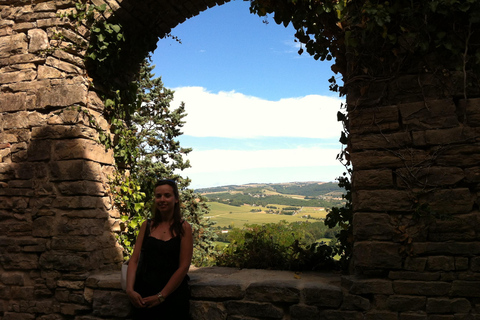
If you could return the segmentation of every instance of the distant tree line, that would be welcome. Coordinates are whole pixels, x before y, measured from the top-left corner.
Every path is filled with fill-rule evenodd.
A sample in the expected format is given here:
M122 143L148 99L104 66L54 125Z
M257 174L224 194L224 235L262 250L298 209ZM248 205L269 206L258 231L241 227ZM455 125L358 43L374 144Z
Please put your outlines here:
M265 207L270 204L293 206L300 207L304 206L313 207L328 207L342 205L344 201L340 200L314 199L299 199L278 195L268 195L261 197L254 197L248 194L242 193L235 193L233 194L226 192L222 193L210 194L206 196L209 201L213 201L235 206L240 206L246 204L261 206Z

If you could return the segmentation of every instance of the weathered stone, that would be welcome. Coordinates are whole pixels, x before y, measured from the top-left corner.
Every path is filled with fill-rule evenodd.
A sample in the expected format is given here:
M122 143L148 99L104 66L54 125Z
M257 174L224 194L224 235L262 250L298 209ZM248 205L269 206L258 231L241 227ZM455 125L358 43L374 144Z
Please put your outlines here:
M443 242L435 243L431 242L417 243L412 243L414 253L418 255L476 255L480 254L480 243L476 242Z
M387 107L375 108L360 108L350 111L349 115L351 126L350 132L353 134L359 134L373 132L379 133L385 131L397 129L400 127L398 110L397 106L385 106Z
M457 281L453 281L452 289L451 294L452 297L472 297L479 298L480 296L480 281L463 281L459 280Z
M46 87L38 89L37 102L37 108L56 107L63 107L77 104L84 105L86 104L87 89L82 85L57 85L59 86Z
M459 125L456 113L456 108L453 100L431 100L429 101L425 101L402 104L398 106L404 126L409 130L415 130L434 129L455 127Z
M0 104L2 111L6 112L26 110L26 93L23 92L19 93L2 93L0 96ZM16 126L8 123L4 128L12 128ZM7 118L13 119L15 115L11 115ZM8 122L8 119L3 120Z
M398 316L397 313L386 311L371 311L366 314L366 316L365 320L398 320Z
M353 311L330 310L329 310L324 310L320 312L320 315L318 319L327 320L336 320L340 319L345 320L364 320L364 317L362 313Z
M131 306L127 295L123 292L102 291L96 290L93 297L93 315L97 316L108 317L125 317L129 314L131 310Z
M58 185L58 189L62 195L70 196L73 195L79 195L100 196L105 196L105 190L103 184L99 182L91 181L74 181L72 182L62 182Z
M50 237L56 235L56 218L53 216L42 216L33 220L33 233L32 231L33 236L38 237Z
M320 283L318 284L310 283L305 285L303 289L303 294L305 303L309 305L313 305L319 307L324 307L337 308L341 305L343 298L343 294L340 288L336 286L325 284Z
M88 253L72 253L64 251L47 251L41 255L39 260L39 264L41 268L47 270L68 271L72 272L79 271L83 271L88 270L89 264L88 257Z
M317 307L299 304L295 304L297 305L292 305L289 310L290 310L290 314L291 320L316 320L320 319L320 312L318 308Z
M427 270L436 271L451 271L455 270L455 261L454 257L448 256L431 256L427 258Z
M4 84L11 83L26 81L31 81L35 79L37 75L36 71L32 70L22 70L20 71L4 73L0 73L0 84Z
M64 76L63 75L58 69L42 65L38 67L38 74L37 79L41 80L44 79L61 78Z
M369 300L358 295L346 294L345 294L343 298L343 302L341 306L341 310L357 310L366 311L370 309L371 305Z
M411 146L412 144L412 140L410 134L407 132L397 132L399 133L383 134L354 135L351 139L351 145L353 150L381 149L396 149Z
M375 294L388 295L393 294L392 281L387 280L383 279L365 279L359 278L355 276L343 276L342 279L342 286L347 289L349 293L357 295Z
M403 271L390 271L389 274L389 278L395 280L406 280L427 281L435 281L440 280L440 272L423 272Z
M5 270L16 270L20 269L23 270L38 269L38 258L37 254L33 253L17 253L5 252L0 255L0 261L2 265Z
M426 297L416 296L392 295L387 299L388 306L391 311L396 311L400 312L407 311L416 311L425 309L426 301Z
M468 299L462 298L451 299L445 298L427 298L426 313L468 313L472 308L471 304Z
M413 206L413 200L411 195L408 191L396 190L360 190L353 193L353 201L354 211L374 211L382 212L389 211L400 212L411 211Z
M446 295L450 292L451 284L447 282L435 281L409 281L407 280L403 281L399 280L393 282L393 286L395 294L402 295L414 295L435 296L439 296Z
M420 201L424 201L429 203L431 209L435 212L439 214L459 214L468 213L474 208L475 197L469 189L465 188L458 188L456 189L440 190L430 193L425 196L421 197Z
M0 58L7 58L13 55L24 53L26 53L28 44L26 35L23 33L19 33L8 36L0 37Z
M445 167L440 167L428 166L430 167L406 168L401 168L396 170L397 180L399 186L403 188L407 188L411 189L416 188L431 188L454 185L465 178L464 172L461 168Z
M300 290L296 288L296 284L295 279L291 281L268 281L253 283L246 289L246 299L255 301L281 303L298 303L300 300Z
M199 320L223 320L227 318L227 314L224 308L221 303L212 302L208 301L190 301L190 307L192 319Z
M276 319L283 319L283 310L268 303L262 303L242 301L225 301L224 305L226 309L229 314L237 315L241 315L249 317L260 317Z
M473 128L465 127L454 127L456 128L440 129L421 131L413 131L413 141L416 146L425 146L448 145L458 143L474 142L477 134Z
M25 275L24 273L16 272L3 272L0 276L0 282L6 285L10 285L23 286L25 282Z
M393 175L392 170L378 169L380 170L354 170L352 178L352 184L356 190L365 189L370 189L372 188L376 189L393 188Z
M70 160L66 161L58 161L50 163L51 171L50 169L51 176L51 180L54 181L63 180L61 181L77 180L81 180L102 181L101 172L101 168L100 164L91 161L81 160Z
M66 62L50 57L48 57L46 61L46 65L50 66L57 69L67 73L74 74L82 74L83 70L80 68L76 66Z
M105 228L105 219L74 219L63 217L57 223L57 235L82 236L102 235Z
M73 140L60 140L55 142L54 147L54 152L56 160L86 159L102 163L109 164L113 164L113 149L105 150L105 146L99 144L91 140L83 139L75 139Z
M49 42L47 34L44 30L40 29L32 29L28 30L28 36L30 40L28 50L30 53L34 53L39 51L48 49L49 47Z
M402 259L399 253L401 248L400 244L388 242L371 241L371 242L360 241L355 243L354 248L354 256L355 266L359 268L376 269L376 268L387 269L400 269L402 265Z
M356 240L391 240L394 235L394 226L391 217L387 214L375 213L358 212L354 214L353 221L353 229L354 235Z
M241 287L241 283L236 280L224 280L214 279L207 282L195 283L194 281L190 284L191 288L191 294L193 298L200 299L218 298L221 299L242 299L245 295L244 291Z

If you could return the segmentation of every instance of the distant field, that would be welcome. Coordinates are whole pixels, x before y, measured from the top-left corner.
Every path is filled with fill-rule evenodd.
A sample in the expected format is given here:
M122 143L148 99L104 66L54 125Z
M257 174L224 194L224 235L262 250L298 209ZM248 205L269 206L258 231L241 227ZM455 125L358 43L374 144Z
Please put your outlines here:
M214 222L216 226L226 227L230 225L240 228L246 224L256 224L277 223L282 220L289 222L303 221L307 221L307 219L301 217L304 215L309 215L315 218L325 218L326 214L325 210L323 208L303 207L300 213L294 216L286 215L270 214L259 212L249 212L253 209L259 209L267 210L266 208L260 207L255 207L244 205L239 207L223 204L216 202L208 202L210 209L210 214L207 216ZM280 209L287 206L277 205L272 205Z

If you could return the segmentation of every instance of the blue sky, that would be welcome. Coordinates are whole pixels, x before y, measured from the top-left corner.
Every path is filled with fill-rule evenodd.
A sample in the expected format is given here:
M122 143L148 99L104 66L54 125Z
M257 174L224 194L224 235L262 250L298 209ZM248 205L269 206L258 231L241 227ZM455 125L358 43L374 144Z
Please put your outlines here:
M153 55L155 77L162 77L165 86L175 90L175 98L170 106L175 107L185 101L187 116L180 142L182 146L194 148L188 157L192 167L181 174L192 179L191 187L198 188L234 184L306 181L333 181L344 172L344 168L335 158L342 147L338 141L342 125L336 121L336 114L344 100L328 90L328 79L334 75L330 68L331 63L316 61L307 54L298 55L298 45L294 40L294 29L290 26L286 28L275 23L272 18L264 19L249 13L249 1L233 1L226 4L210 8L173 29L171 33L180 39L181 43L169 38L160 40Z

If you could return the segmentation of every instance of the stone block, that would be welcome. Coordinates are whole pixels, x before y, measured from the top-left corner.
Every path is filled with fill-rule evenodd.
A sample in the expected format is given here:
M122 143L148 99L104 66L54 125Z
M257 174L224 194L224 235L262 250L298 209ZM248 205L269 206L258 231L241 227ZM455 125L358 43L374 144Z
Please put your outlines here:
M429 226L429 233L428 238L432 241L450 241L454 240L459 241L472 241L476 239L476 231L478 227L478 223L477 219L478 213L476 212L466 214L462 215L455 215L455 218L451 219L441 220L436 219L435 223Z
M455 261L454 257L450 256L431 256L427 258L427 270L436 271L451 271L455 270Z
M382 311L374 310L376 311L371 311L366 314L365 316L365 320L398 320L398 316L397 313L386 311Z
M479 183L480 181L480 167L472 167L468 168L465 168L464 170L466 182L471 183Z
M24 313L10 312L6 312L3 317L2 320L33 320L35 319L35 315L30 313Z
M22 33L18 33L4 37L0 37L0 58L7 58L14 55L25 53L27 52L28 43L26 34Z
M92 306L93 310L92 314L95 316L110 317L114 317L123 318L129 315L131 311L131 305L128 296L123 292L103 291L99 290L95 290L94 293Z
M320 312L318 308L317 307L299 304L294 304L296 305L292 305L289 309L290 317L291 320L315 320L320 319Z
M39 261L38 257L36 253L31 253L9 252L5 252L0 255L0 262L5 270L29 270L38 269Z
M327 320L340 320L338 319L347 320L364 320L364 316L362 313L354 311L331 310L330 310L324 310L320 312L320 315L318 319Z
M389 279L396 280L406 280L427 281L436 281L440 280L440 276L441 276L440 272L423 272L403 271L390 271L389 274Z
M283 319L284 313L282 309L268 303L260 303L249 301L236 301L231 300L223 303L229 315L241 315L244 317L255 317L260 318L279 319Z
M67 140L60 140L55 142L54 147L55 160L89 159L93 161L108 164L113 164L113 149L105 150L105 146L104 146L91 140L83 139L71 139Z
M248 286L246 290L246 299L249 300L263 302L286 303L298 303L300 300L300 290L296 287L297 283L295 280L289 281L276 281L273 280L269 281L265 281L261 282L253 283Z
M397 182L399 187L404 188L431 188L445 186L451 186L456 184L465 178L464 172L461 168L455 167L444 167L426 166L428 167L406 168L401 168L396 170Z
M69 118L70 112L65 111L61 113L61 117L59 116L50 117L48 120L49 124L54 124L49 126L37 127L32 128L32 138L39 139L61 139L82 138L86 139L95 140L98 138L98 132L93 128L88 127L80 124L78 118L80 113L76 112L71 116L75 116L73 118ZM65 125L65 123L70 123L70 125Z
M85 305L69 303L61 303L60 306L60 313L64 315L71 316L73 316L87 313L91 311L91 309L89 306Z
M383 279L365 279L354 276L343 276L342 279L342 286L347 289L349 293L357 295L369 295L373 294L382 295L389 295L393 294L392 281L387 280Z
M402 259L400 252L401 245L396 243L373 241L361 241L354 244L353 257L356 268L369 269L400 269L402 265Z
M101 170L101 165L95 162L84 160L68 160L66 161L56 161L50 163L50 167L51 181L60 181L79 180L83 180L102 181Z
M411 195L409 192L400 190L360 190L353 193L353 201L354 211L373 211L384 212L386 211L403 212L412 210L413 200Z
M412 140L410 134L407 132L398 132L394 133L358 135L351 135L350 140L352 150L384 149L397 149L412 146Z
M341 304L343 300L343 294L341 288L332 285L321 283L307 283L303 289L302 292L304 299L304 304L320 307L338 308Z
M353 218L353 230L354 236L356 240L390 240L394 237L395 233L391 218L388 214L378 213L356 212Z
M426 297L418 296L393 295L388 297L387 302L390 311L398 312L413 311L420 311L425 310L426 302Z
M368 189L378 189L393 188L393 174L392 170L384 169L379 169L377 170L354 170L352 178L352 184L355 190Z
M29 29L28 32L29 44L28 51L32 53L48 49L49 47L49 42L47 34L44 30L40 29Z
M203 281L198 283L193 280L190 284L191 292L191 296L196 299L209 299L213 298L220 299L242 299L245 294L240 281L237 280L213 279L207 282Z
M55 68L42 65L38 67L38 72L37 79L41 80L46 79L52 79L59 78L63 78L64 76L59 70Z
M447 282L435 281L419 281L401 280L397 280L393 282L393 286L395 294L402 295L409 295L432 296L437 296L448 295L451 288L451 283Z
M357 108L349 112L350 124L350 133L355 134L353 135L359 134L376 132L377 133L399 129L400 126L399 121L399 115L397 106L384 106L386 107L366 108Z
M456 280L458 281L453 281L452 290L450 296L455 297L465 297L480 298L480 281L470 281Z
M77 236L86 236L103 235L105 228L106 219L77 219L62 217L57 223L57 234L60 236L68 236L72 237Z
M41 268L46 270L67 271L73 272L84 271L88 269L89 264L89 260L88 253L74 253L63 251L48 251L40 255L39 264Z
M23 91L18 93L2 93L0 96L0 105L3 112L19 111L26 110L26 99L27 95ZM17 126L11 123L5 123L3 124L5 128L12 128ZM14 117L10 116L3 121L8 121L8 118L11 119Z
M98 196L105 196L105 190L103 184L99 182L91 181L73 181L71 182L62 182L57 185L58 189L62 195L69 196L77 195Z
M472 310L472 306L468 299L462 298L457 298L453 299L445 298L427 298L426 311L428 313L437 313L441 314L446 313L468 313Z
M441 147L436 152L435 163L440 166L451 167L474 167L478 166L479 161L480 157L480 145L476 144L461 144L445 147Z
M36 78L37 74L38 73L34 70L30 70L26 69L28 70L22 70L13 72L1 73L0 74L0 84L17 83L17 82L32 81Z
M470 213L473 209L474 204L476 199L473 193L467 188L458 188L454 189L442 189L433 191L424 195L419 195L419 203L428 203L430 209L438 214L461 214Z
M64 85L50 86L42 88L39 88L37 95L37 107L42 109L48 107L63 107L75 105L77 104L82 105L86 105L87 88L83 85L74 84L70 85Z
M424 130L457 127L459 124L456 113L456 107L453 100L449 99L444 100L435 100L415 102L402 104L398 106L403 124L408 130Z
M342 310L351 310L366 311L370 310L371 306L369 299L367 299L358 295L346 294L345 294L343 298L343 300L342 304L340 308Z
M398 320L425 320L429 319L426 313L424 312L403 312L399 314L399 316Z
M460 242L453 241L449 242L423 242L413 243L412 245L414 253L418 255L450 255L454 256L459 255L476 255L480 254L480 243L474 242Z
M20 272L3 272L0 276L0 282L6 285L10 285L23 286L25 282L25 274Z
M190 311L192 319L199 320L226 320L227 315L223 306L221 303L209 301L194 301L190 300Z

